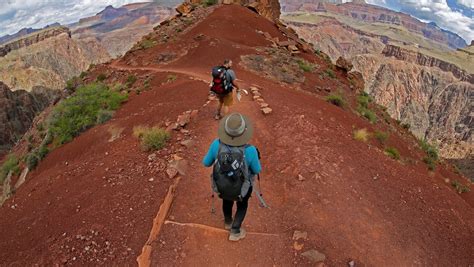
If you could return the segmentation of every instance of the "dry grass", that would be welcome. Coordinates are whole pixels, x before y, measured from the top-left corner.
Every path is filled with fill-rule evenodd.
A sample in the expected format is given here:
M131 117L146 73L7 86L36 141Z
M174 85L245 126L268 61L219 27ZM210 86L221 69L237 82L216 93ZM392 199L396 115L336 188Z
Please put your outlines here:
M365 142L367 142L370 136L369 131L368 133L367 129L363 128L364 129L361 129L354 131L353 136L354 139L358 141Z
M164 129L156 126L154 127L137 126L133 128L133 135L139 139L140 139L142 148L145 151L154 151L163 148L170 137L170 133L169 133Z

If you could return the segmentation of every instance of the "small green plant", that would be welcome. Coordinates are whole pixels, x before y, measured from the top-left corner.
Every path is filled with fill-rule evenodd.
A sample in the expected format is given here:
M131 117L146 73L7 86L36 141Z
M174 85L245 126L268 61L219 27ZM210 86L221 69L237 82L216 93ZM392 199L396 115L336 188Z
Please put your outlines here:
M369 134L367 130L364 128L362 129L361 129L354 131L353 136L355 140L363 142L367 142L369 138Z
M464 185L460 182L456 180L455 180L451 182L451 184L456 190L459 194L463 193L470 192L470 189L468 185Z
M385 154L392 158L396 160L399 160L400 159L400 155L397 149L393 147L389 147L385 149Z
M324 71L327 76L333 79L337 77L336 76L333 70L328 68L329 69L327 69Z
M84 77L86 77L87 73L88 72L82 71L79 76L82 80Z
M104 74L102 73L98 75L96 79L97 82L102 82L107 79L107 76Z
M138 126L133 128L133 132L134 136L140 139L142 148L145 151L154 151L163 148L166 142L170 138L170 134L165 129L158 127L150 127Z
M75 94L69 98L62 101L55 107L49 119L50 123L49 130L57 146L71 140L80 133L89 128L97 123L98 115L100 110L115 110L119 108L120 104L126 100L127 96L111 90L105 84L99 83L94 83L79 87Z
M149 90L150 88L150 78L146 78L144 81L143 86L144 90Z
M11 171L14 175L18 175L20 171L19 165L19 161L16 155L12 154L9 154L6 158L6 159L0 168L0 183L3 183L5 179Z
M177 79L177 76L173 74L171 74L167 76L167 81L168 83L173 82Z
M44 130L44 124L42 123L38 123L36 127L39 132L43 132Z
M297 61L299 68L305 72L312 72L314 68L314 65L304 60L301 59Z
M99 110L97 114L97 124L102 124L106 122L112 118L115 112L112 110Z
M383 144L384 143L385 143L389 136L389 134L385 132L379 131L375 131L374 136L379 142Z
M357 110L359 114L367 119L372 123L376 123L377 121L377 117L375 113L371 110L367 108L361 107L363 106L359 106Z
M346 104L344 97L340 94L332 93L334 94L331 94L326 97L326 101L340 107L344 107Z
M412 127L411 126L409 123L404 123L400 125L403 127L401 128L408 130Z
M128 76L126 82L127 83L125 83L128 88L132 87L137 80L137 77L134 75L132 74Z

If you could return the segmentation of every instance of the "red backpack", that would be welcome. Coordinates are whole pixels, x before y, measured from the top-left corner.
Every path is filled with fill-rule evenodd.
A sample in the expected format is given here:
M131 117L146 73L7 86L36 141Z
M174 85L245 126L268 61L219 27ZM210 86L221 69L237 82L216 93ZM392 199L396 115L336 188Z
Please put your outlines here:
M227 78L226 72L226 68L222 66L217 66L212 69L212 78L213 78L210 90L215 93L219 95L225 95L231 92L231 87Z

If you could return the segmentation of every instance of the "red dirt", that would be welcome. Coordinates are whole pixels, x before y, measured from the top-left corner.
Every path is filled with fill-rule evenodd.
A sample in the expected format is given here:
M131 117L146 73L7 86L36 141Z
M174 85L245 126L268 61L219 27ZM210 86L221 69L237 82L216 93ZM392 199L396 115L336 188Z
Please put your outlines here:
M130 98L110 122L89 130L73 141L52 152L29 177L27 181L0 210L0 259L6 264L29 265L71 264L75 265L98 264L118 265L135 264L150 233L153 221L172 181L168 179L162 167L167 161L169 154L177 153L189 162L188 170L177 186L173 205L156 241L152 242L151 265L156 266L262 266L315 265L300 254L312 248L327 255L323 265L340 266L353 259L359 265L380 266L436 265L443 266L467 266L474 263L474 214L472 192L460 196L444 181L445 177L463 179L443 167L430 174L420 159L422 153L415 145L413 137L399 130L391 132L389 144L398 147L402 157L401 161L392 160L384 154L381 146L374 142L364 143L352 140L353 129L389 129L383 124L372 125L351 112L329 104L318 97L258 76L239 67L240 55L255 53L255 46L269 46L268 42L255 29L283 38L272 23L239 6L221 6L187 33L178 37L180 42L195 42L186 55L167 65L124 66L129 58L98 69L148 71L153 77L151 90ZM208 88L205 83L190 78L206 78L212 65L219 63L224 58L233 58L237 75L244 88L256 83L262 90L262 95L274 112L265 117L249 96L231 108L249 115L255 125L255 134L251 142L259 147L263 156L262 188L271 209L260 209L255 197L251 198L248 214L244 224L249 233L247 238L237 243L227 242L219 201L216 215L210 215L209 169L202 167L201 160L211 141L216 137L217 123L213 120L214 106L205 106ZM181 134L176 133L155 162L148 162L148 154L141 151L138 142L132 135L133 127L140 124L153 125L175 120L180 113L193 109L199 109L197 117L187 126L196 145L184 151L177 141ZM307 231L308 238L298 242L304 246L298 251L292 238L294 230ZM108 129L112 126L125 128L120 138L110 143ZM167 74L162 71L178 72L178 79L173 83L161 84ZM133 52L152 60L154 49ZM192 39L199 32L212 37L200 42ZM315 55L303 54L315 61L319 60ZM297 180L300 173L305 181Z

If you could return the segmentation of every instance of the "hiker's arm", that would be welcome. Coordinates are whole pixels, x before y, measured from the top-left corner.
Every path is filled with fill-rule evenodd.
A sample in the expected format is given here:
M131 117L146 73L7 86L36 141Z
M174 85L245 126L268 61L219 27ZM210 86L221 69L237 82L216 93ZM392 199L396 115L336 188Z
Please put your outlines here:
M256 148L252 146L249 149L250 158L251 160L249 165L251 173L257 175L255 174L259 174L261 171L261 165L259 160L258 155Z
M215 140L214 140L209 149L205 157L204 157L202 162L205 167L209 167L213 165L214 161L216 160L216 156L218 151L219 143L218 139L217 139Z
M235 80L233 80L232 83L233 87L234 87L238 90L236 91L240 91L240 88L237 84Z

